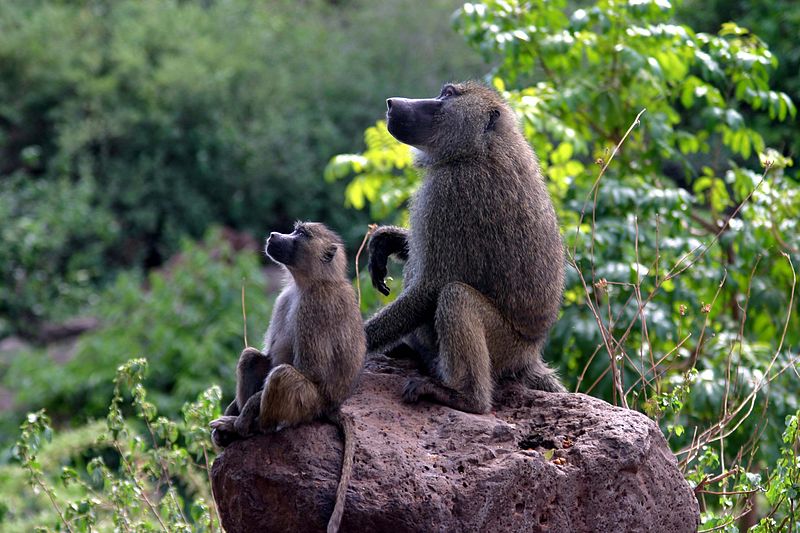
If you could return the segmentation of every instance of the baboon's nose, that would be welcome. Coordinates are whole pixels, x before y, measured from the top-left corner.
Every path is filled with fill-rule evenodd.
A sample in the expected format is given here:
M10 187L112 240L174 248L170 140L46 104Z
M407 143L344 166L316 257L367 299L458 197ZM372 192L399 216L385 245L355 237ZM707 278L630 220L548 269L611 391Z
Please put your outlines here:
M392 108L392 99L390 98L386 100L387 107L388 108L386 109L390 111Z
M276 236L278 234L275 232L271 232L270 234L270 238L272 238Z

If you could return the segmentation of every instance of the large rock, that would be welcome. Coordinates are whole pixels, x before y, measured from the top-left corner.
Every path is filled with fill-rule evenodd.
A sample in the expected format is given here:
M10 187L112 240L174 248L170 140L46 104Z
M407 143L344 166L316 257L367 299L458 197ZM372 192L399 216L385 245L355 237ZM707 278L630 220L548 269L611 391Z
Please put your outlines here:
M524 531L577 532L696 531L699 517L698 505L657 425L640 413L615 407L587 395L544 393L509 384L498 396L495 413L475 415L428 403L409 406L399 400L409 370L382 358L370 362L353 397L343 407L355 418L357 431L356 458L341 529L346 532ZM213 492L227 533L274 531L323 531L332 510L341 462L342 445L337 430L329 424L316 423L234 443L217 458L212 469Z

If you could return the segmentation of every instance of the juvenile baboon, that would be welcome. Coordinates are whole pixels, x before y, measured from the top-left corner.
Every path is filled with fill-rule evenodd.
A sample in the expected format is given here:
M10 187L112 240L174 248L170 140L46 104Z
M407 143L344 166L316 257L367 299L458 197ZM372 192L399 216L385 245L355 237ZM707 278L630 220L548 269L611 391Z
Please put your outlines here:
M266 254L289 272L285 286L276 301L270 323L265 335L263 352L253 348L245 348L238 361L236 398L227 408L224 416L211 423L214 442L223 447L236 439L326 417L339 426L344 440L343 465L333 514L328 525L328 532L337 531L342 517L344 500L352 469L354 449L354 432L351 418L342 414L339 407L351 393L355 380L363 365L365 352L365 337L359 309L352 286L346 276L346 257L341 239L324 225L317 223L297 223L292 234L271 233L266 246Z
M410 231L391 226L379 227L371 237L369 266L374 286L386 295L389 291L384 282L387 258L393 255L405 260L403 290L397 299L366 322L368 351L387 350L403 341L421 355L434 377L408 381L403 398L412 403L425 396L461 410L480 413L490 410L494 383L507 378L519 378L533 388L549 391L565 390L540 356L549 330L557 318L563 292L564 256L556 215L534 153L524 138L512 111L496 91L474 82L445 85L437 98L414 100L394 97L387 100L387 127L396 139L418 149L417 165L425 172L421 186L410 204Z

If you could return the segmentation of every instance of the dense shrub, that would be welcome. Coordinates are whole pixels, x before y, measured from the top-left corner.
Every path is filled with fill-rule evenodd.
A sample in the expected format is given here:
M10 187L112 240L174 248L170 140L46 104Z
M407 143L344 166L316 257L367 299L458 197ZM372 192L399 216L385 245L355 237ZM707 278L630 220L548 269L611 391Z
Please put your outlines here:
M113 215L105 208L95 205L96 186L93 180L87 178L74 183L64 178L50 182L28 180L21 173L0 180L0 218L3 222L0 232L0 339L13 330L33 335L37 332L37 325L43 318L62 319L75 315L96 297L96 285L110 278L108 266L111 260L109 247L119 242L119 227Z
M795 39L787 38L800 24L800 6L793 0L686 0L677 6L677 17L696 30L711 32L716 31L724 22L733 21L751 30L768 44L769 48L779 59L774 76L774 88L796 97L800 94L800 47ZM797 122L789 121L779 124L771 123L746 110L745 112L757 125L756 129L762 132L768 144L790 154L796 159L800 153L800 139Z
M221 224L258 233L286 227L297 218L321 220L342 231L350 243L357 239L364 216L341 209L341 189L318 180L329 157L356 144L364 125L383 115L385 96L431 90L447 78L474 74L480 60L448 28L447 19L457 4L453 0L333 3L317 0L311 2L238 0L199 2L118 0L39 0L30 2L0 2L0 182L9 203L23 202L14 195L39 190L43 206L72 206L68 183L81 183L78 205L84 227L58 230L70 235L100 234L87 254L78 249L89 265L57 265L47 280L51 286L71 284L76 276L94 281L121 265L157 266L169 257L184 236L199 238L210 224ZM13 287L20 277L42 276L53 267L36 255L24 265L15 265L13 276L4 271L0 284ZM12 326L43 314L33 291L7 309ZM14 233L0 235L0 246L13 248L24 223L12 220ZM58 215L35 212L49 223Z
M163 531L188 532L222 531L212 498L208 474L215 451L210 439L209 422L221 414L219 387L211 387L183 405L180 418L171 420L159 415L158 408L149 401L143 383L148 365L146 359L134 359L119 367L113 380L113 393L104 423L94 422L72 431L61 432L54 437L49 418L44 411L29 414L20 427L20 437L13 449L17 464L0 465L0 478L3 482L4 497L0 504L0 527L4 532L55 531L83 532L102 531Z
M183 403L214 383L222 385L228 399L232 393L235 379L235 364L244 345L241 291L243 282L246 292L248 342L258 347L269 319L271 299L267 294L267 281L262 272L258 254L247 250L236 252L213 231L202 245L185 242L179 254L166 270L153 273L147 278L147 288L143 290L141 277L130 274L122 275L100 295L97 311L103 325L100 329L81 337L65 364L55 363L47 350L33 350L18 354L5 369L0 366L0 383L14 395L15 410L0 414L3 439L11 439L25 411L45 408L53 419L76 424L103 414L112 393L112 380L116 367L132 357L147 356L153 368L146 382L151 399L163 414L173 417L177 415Z

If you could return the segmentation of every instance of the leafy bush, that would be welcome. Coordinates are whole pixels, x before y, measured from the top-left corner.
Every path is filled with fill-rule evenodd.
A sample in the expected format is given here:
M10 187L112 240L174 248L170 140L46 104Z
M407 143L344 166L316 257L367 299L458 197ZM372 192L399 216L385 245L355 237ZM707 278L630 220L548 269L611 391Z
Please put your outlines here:
M548 357L561 363L562 373L575 389L642 410L660 422L705 507L704 527L731 527L750 504L746 496L777 487L775 476L761 483L748 468L750 456L763 470L793 450L781 441L785 417L797 411L797 353L790 350L800 342L800 326L794 294L800 251L797 240L800 193L796 176L786 173L793 160L768 147L751 118L778 123L794 119L797 108L787 95L770 87L770 73L778 62L757 36L730 22L714 36L672 22L673 8L668 2L616 2L601 0L579 9L568 9L565 0L544 2L491 1L465 5L455 19L457 29L496 66L490 79L518 112L526 135L537 151L564 229L569 268L563 313L551 334ZM379 125L366 131L366 152L333 157L325 174L331 180L351 176L346 199L355 208L369 205L373 217L397 222L419 179L408 167L409 153ZM773 513L794 517L794 509L772 497Z
M56 207L58 201L78 200L85 227L64 226L64 233L79 240L93 232L103 237L93 241L89 266L55 275L44 260L31 262L19 276L47 276L40 284L62 286L96 281L102 269L112 273L118 266L158 266L176 250L183 236L199 238L211 224L220 224L257 233L289 226L297 218L321 220L337 228L348 228L363 217L340 208L341 189L322 184L318 178L328 158L354 144L363 126L383 113L383 99L394 91L429 90L450 75L477 72L478 58L448 30L446 17L457 5L455 1L373 3L363 0L344 3L240 0L199 2L117 0L38 0L29 2L0 2L0 178L4 191L43 191L43 207ZM42 316L41 291L32 288L7 311L12 330ZM59 207L36 224L42 224L67 215ZM358 232L343 232L350 243L359 237ZM79 192L68 193L69 183L78 183ZM117 221L106 224L110 213Z
M192 532L221 530L212 499L209 480L210 464L215 454L208 427L209 422L221 414L219 387L213 387L200 394L195 401L182 406L182 420L175 422L159 415L156 407L148 401L143 383L147 365L146 359L134 359L119 367L114 382L113 395L104 424L97 422L75 431L53 437L49 418L43 410L30 414L22 425L20 438L13 450L20 464L0 466L0 479L4 479L6 501L0 512L0 527L3 531L14 532L65 530L73 533L103 530L146 531L156 530ZM136 419L129 419L124 412L129 410Z
M106 209L94 205L96 187L92 180L86 179L74 184L64 179L51 182L32 181L19 174L0 180L0 220L4 221L0 234L0 339L13 330L32 335L36 333L36 324L45 318L62 319L73 316L92 301L95 285L106 279L109 247L118 241L119 229L115 219Z
M466 48L440 32L435 18L403 1L389 8L353 1L338 9L321 0L302 5L288 1L256 2L249 0L201 3L161 1L144 3L126 0L121 2L33 2L23 6L4 4L0 57L4 66L0 91L5 103L3 153L10 166L46 176L91 174L101 183L103 200L122 218L128 239L142 247L138 254L165 257L185 233L200 237L209 220L259 230L304 215L331 216L336 191L319 185L317 175L332 154L352 143L359 131L359 119L380 115L388 87L372 64L376 55L388 63L402 89L431 83L421 75L441 77L443 72L471 70ZM400 34L385 31L385 26L399 23L431 34L417 47L430 61L397 63L397 40L413 39L415 31ZM454 2L430 2L424 9L445 12ZM384 44L386 50L360 45L359 39ZM25 164L25 153L38 153L36 164Z
M268 322L272 300L266 295L267 285L256 252L234 252L217 231L212 231L203 245L185 242L180 253L165 271L152 273L147 280L148 289L143 292L141 279L137 275L124 274L100 296L96 312L104 320L101 328L80 338L69 361L58 368L46 351L36 350L19 354L4 372L1 383L15 396L15 410L0 417L1 433L10 437L24 411L45 408L52 417L75 424L102 415L112 393L111 383L116 367L132 357L146 355L154 370L146 381L153 403L167 416L176 417L186 399L194 397L211 383L220 383L229 394L234 389L235 365L243 345L243 323L240 291L245 283L248 341L257 346Z
M730 20L735 21L742 26L750 29L768 44L770 49L780 60L774 74L774 88L791 95L800 95L800 49L794 40L785 38L800 24L800 4L792 0L686 0L677 7L677 17L699 31L715 31L725 22ZM789 121L779 124L771 123L744 109L745 116L752 119L756 125L755 129L763 133L768 145L774 146L783 152L792 154L796 157L800 152L800 138L797 134L797 124Z

